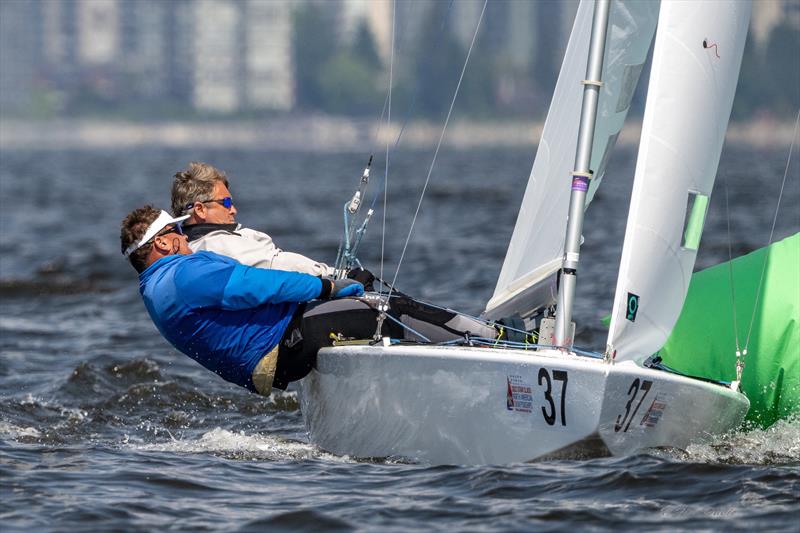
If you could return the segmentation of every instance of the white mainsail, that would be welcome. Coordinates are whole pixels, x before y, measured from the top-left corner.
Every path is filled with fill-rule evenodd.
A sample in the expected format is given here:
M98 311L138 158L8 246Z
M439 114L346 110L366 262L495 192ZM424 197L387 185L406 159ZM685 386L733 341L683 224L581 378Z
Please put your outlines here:
M751 9L750 1L741 0L716 0L712 2L676 1L662 2L656 39L631 202L608 340L608 351L617 360L642 360L661 348L672 330L683 305L695 261L700 234L717 169L737 83Z
M593 0L583 0L579 7L516 224L493 296L488 303L484 315L488 318L497 318L514 314L527 315L536 308L554 301L556 293L554 273L561 267L570 195L571 179L577 143L577 130L580 119L583 89L581 82L585 78L594 5ZM633 0L615 0L611 7L603 73L604 84L600 95L592 155L592 169L596 172L587 196L587 206L602 177L606 162L623 124L654 34L658 12L658 2L645 2Z

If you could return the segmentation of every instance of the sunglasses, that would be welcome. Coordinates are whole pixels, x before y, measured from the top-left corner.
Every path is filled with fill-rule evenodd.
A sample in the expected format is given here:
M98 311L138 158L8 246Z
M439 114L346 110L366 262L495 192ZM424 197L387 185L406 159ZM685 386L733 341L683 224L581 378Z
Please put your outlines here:
M180 235L185 235L182 229L182 225L180 223L176 223L175 225L171 227L167 226L156 234L153 238L154 239L157 237L167 235L171 233L176 233Z
M226 197L219 199L215 199L203 201L200 201L200 203L216 203L222 205L225 209L230 209L233 205L232 197L228 196L230 197ZM192 209L195 203L190 203L184 208L187 210Z

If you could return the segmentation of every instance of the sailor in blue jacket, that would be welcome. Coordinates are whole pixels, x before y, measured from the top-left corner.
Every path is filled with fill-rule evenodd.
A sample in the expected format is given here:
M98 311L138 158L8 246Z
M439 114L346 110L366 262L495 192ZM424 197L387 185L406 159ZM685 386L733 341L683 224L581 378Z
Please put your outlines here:
M295 347L297 340L283 337L300 330L288 328L302 316L303 303L311 300L363 295L363 286L351 279L333 280L300 273L248 267L232 259L209 252L192 253L179 224L188 217L175 217L146 205L130 213L122 223L121 240L123 253L139 273L140 291L149 314L161 334L177 349L226 380L267 396L273 386L285 388L288 381L301 378L311 370L318 346L308 344L300 353ZM365 326L374 332L375 321Z

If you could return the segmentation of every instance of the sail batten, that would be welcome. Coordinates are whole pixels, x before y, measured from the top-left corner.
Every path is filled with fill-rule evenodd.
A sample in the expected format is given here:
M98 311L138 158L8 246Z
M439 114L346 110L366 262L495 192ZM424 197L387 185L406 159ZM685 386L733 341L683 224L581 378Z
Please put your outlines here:
M638 158L608 341L608 353L618 360L643 360L661 348L669 335L681 311L691 277L706 211L714 182L737 83L751 9L750 2L738 0L718 0L714 2L663 2L660 12Z
M582 81L585 77L594 5L593 0L583 0L579 6L575 21L513 234L493 296L487 304L484 314L489 319L515 314L526 315L536 308L554 303L554 276L564 255L564 243L568 213L572 172L577 144L577 131L581 113ZM623 124L654 33L658 12L658 2L644 2L633 0L614 0L611 7L603 73L604 84L600 93L591 161L594 177L587 195L587 206L600 182L608 159Z

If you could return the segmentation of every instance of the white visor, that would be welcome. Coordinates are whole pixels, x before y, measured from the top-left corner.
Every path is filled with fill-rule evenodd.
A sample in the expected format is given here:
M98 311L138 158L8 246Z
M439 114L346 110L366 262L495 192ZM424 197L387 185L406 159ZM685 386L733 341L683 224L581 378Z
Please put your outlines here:
M174 218L165 211L161 210L160 214L148 228L140 240L130 245L125 251L123 255L128 257L135 251L143 246L160 232L164 228L171 224L178 224L189 218L190 215L186 215Z

